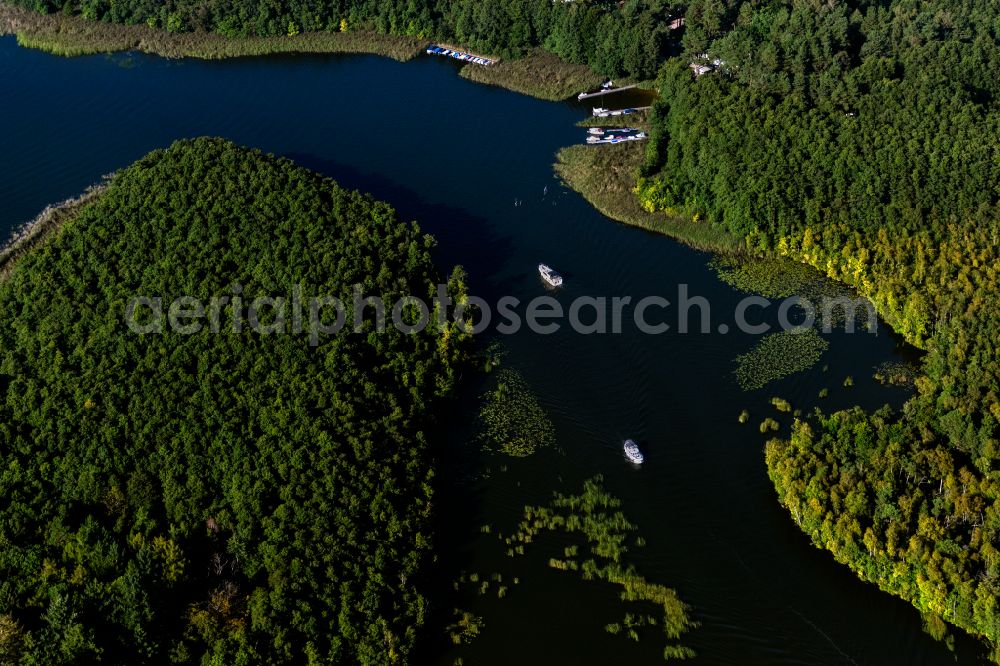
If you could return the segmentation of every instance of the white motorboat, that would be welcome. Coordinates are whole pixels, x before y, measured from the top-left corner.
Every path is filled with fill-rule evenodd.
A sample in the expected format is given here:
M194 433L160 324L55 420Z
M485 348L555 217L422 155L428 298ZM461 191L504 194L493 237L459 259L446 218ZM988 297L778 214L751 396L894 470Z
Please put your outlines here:
M642 464L644 460L644 457L636 443L631 438L624 441L624 452L626 457L632 462L636 464Z
M560 287L563 283L563 278L551 268L545 264L539 264L538 269L542 279L552 287Z

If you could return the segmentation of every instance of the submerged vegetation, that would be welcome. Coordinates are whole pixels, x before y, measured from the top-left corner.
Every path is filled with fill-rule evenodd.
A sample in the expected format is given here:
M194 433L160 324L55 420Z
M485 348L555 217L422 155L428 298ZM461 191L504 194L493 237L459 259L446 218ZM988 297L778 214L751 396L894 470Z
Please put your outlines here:
M772 397L770 403L780 412L791 412L792 408L791 404L788 400L778 397Z
M481 435L489 448L513 457L527 457L538 449L552 446L555 442L554 426L520 372L510 369L502 369L496 373L496 386L484 394L479 416L482 431Z
M899 386L912 387L918 375L918 368L911 363L903 362L885 362L880 364L875 370L873 378L880 383L895 386Z
M803 262L865 294L904 339L927 351L914 395L900 414L844 412L798 423L790 440L769 443L766 461L779 498L807 535L867 579L915 604L937 635L948 622L1000 646L1000 560L996 546L1000 529L1000 294L1000 234L998 153L1000 68L995 7L980 0L816 3L687 2L681 55L658 67L674 45L665 28L671 5L644 0L614 3L435 0L268 4L254 0L179 0L173 3L18 0L19 4L50 15L62 11L106 24L139 24L159 33L274 39L291 44L311 32L437 36L506 56L520 56L539 46L565 60L609 74L647 78L659 68L660 99L651 113L649 146L572 147L561 152L557 169L564 180L608 216L705 247ZM817 333L776 333L740 359L736 373L742 385L754 389L815 363L826 346ZM729 272L729 279L777 294L789 288L764 265ZM45 390L8 381L10 399L32 418L25 427L42 427L51 420L21 404L46 400ZM72 53L65 44L88 36L21 31L22 42ZM45 618L72 618L77 609L39 592L30 598L48 604ZM43 562L8 574L8 587L36 579ZM52 447L63 431L41 438L12 429L10 436ZM92 539L91 525L55 523L57 530ZM695 78L688 64L713 61L714 71ZM67 354L82 365L89 343L83 339ZM81 382L64 402L77 405L91 385ZM30 350L56 364L65 360L37 343ZM83 576L107 562L77 557ZM90 488L90 477L80 473L66 482L69 488ZM129 494L144 498L150 485L140 478ZM13 475L33 463L12 457ZM527 84L527 77L511 66L509 78ZM33 616L23 622L33 632L44 624ZM100 504L98 494L86 496L85 509ZM48 549L70 541L52 535ZM167 560L158 550L142 562ZM21 518L39 531L33 512ZM217 623L237 633L227 615ZM177 514L198 513L185 504ZM128 548L119 534L116 549Z
M452 643L456 645L460 645L471 642L478 636L485 626L483 618L467 611L463 611L459 609L454 609L454 617L453 622L446 627L446 631Z
M817 317L822 316L821 302L823 298L858 297L855 291L829 278L812 266L786 257L727 254L714 258L711 264L722 281L743 292L759 294L772 300L797 296L810 300L818 308ZM842 307L833 313L842 321L845 314ZM865 320L858 317L858 324L865 324Z
M985 639L1000 660L1000 562L996 547L1000 531L1000 292L1000 173L996 168L1000 137L1000 64L995 7L980 0L959 2L899 0L852 3L718 3L696 0L689 6L683 45L686 58L668 61L658 78L661 97L653 112L651 138L639 196L651 209L696 216L744 241L750 253L789 257L859 290L909 343L926 350L914 395L899 414L844 412L799 423L791 440L768 445L768 465L780 499L809 536L868 580L914 604L937 635L946 622ZM702 52L719 61L718 69L696 79L687 65Z
M722 256L712 260L711 265L721 280L733 287L747 293L756 293L768 298L784 298L797 295L810 297L818 292L827 280L813 268L786 258L774 257Z
M547 561L549 570L573 573L583 580L612 586L627 609L622 620L606 624L605 631L635 640L657 634L668 641L661 651L665 660L694 657L694 651L681 643L686 633L699 625L690 616L690 609L679 597L676 591L642 577L628 561L629 547L642 548L647 544L621 511L622 502L605 491L602 477L598 476L585 482L582 491L576 495L554 493L551 503L545 506L525 506L516 529L508 534L499 533L490 525L481 526L478 533L492 537L488 541L495 545L504 543L512 567L522 566L529 549L543 551L532 561L539 563ZM483 597L499 601L516 594L523 585L516 568L513 572L501 573L462 572L452 583L453 589L469 603L481 603ZM459 649L476 637L485 625L483 618L457 609L445 630L451 643ZM601 622L595 621L592 631L600 630Z
M628 548L625 544L628 536L637 529L620 510L621 502L604 490L602 477L598 476L586 482L580 495L555 494L550 505L542 507L526 506L517 532L505 540L510 544L519 543L517 553L523 554L525 545L536 543L540 535L546 532L557 532L584 537L588 554L581 554L576 546L564 548L562 558L550 558L550 567L560 570L578 572L586 580L596 580L620 586L622 601L659 607L663 618L658 621L644 614L626 616L625 626L628 635L638 641L637 630L644 626L661 626L668 639L675 642L698 624L689 617L689 609L680 599L675 590L647 580L636 572L633 566L625 563ZM694 650L672 641L663 650L665 660L694 657ZM605 628L612 634L615 624Z
M766 417L759 425L759 429L760 433L765 434L779 430L779 425L777 421L771 417Z
M417 582L428 554L433 478L427 433L431 408L451 392L465 357L466 339L458 330L327 336L311 347L306 335L235 332L236 304L222 307L220 332L138 334L125 327L126 302L137 295L208 298L241 292L248 305L255 297L288 294L297 285L350 302L351 284L389 301L405 294L431 294L439 279L431 260L432 239L399 219L390 207L281 160L218 140L198 139L155 152L114 176L104 191L17 263L0 286L0 444L5 469L0 479L0 633L4 658L19 654L23 663L202 663L398 663L408 659L427 606Z
M735 373L740 385L746 390L756 390L789 375L809 369L818 362L829 345L827 341L813 328L772 333L762 337L750 351L736 358L737 367Z
M727 253L714 258L711 264L720 279L734 288L747 293L759 294L769 299L799 298L801 303L810 304L816 325L828 329L849 327L849 331L860 330L876 323L868 321L875 309L852 288L828 277L809 264L781 256Z

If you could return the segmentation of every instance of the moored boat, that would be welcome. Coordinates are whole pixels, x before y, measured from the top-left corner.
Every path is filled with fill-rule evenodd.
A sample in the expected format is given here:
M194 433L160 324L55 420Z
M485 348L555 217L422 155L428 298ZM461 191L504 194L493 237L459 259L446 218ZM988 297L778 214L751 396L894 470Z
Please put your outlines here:
M432 44L425 49L427 53L433 55L440 55L456 59L464 62L468 62L486 66L494 64L494 61L488 58L484 58L473 54L455 50Z

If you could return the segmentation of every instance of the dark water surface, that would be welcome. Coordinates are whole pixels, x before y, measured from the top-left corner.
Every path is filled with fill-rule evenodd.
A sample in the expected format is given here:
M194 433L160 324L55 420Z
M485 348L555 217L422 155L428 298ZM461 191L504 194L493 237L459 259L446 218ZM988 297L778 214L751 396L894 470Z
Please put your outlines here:
M544 503L552 491L577 492L584 479L600 473L648 544L630 554L642 575L678 589L703 625L685 638L704 664L954 664L957 657L922 633L917 611L861 582L828 555L812 548L777 502L766 474L758 422L773 414L767 400L776 394L809 411L821 387L831 389L823 407L901 405L906 392L880 387L871 378L874 366L909 354L884 327L877 336L836 334L819 366L750 395L740 390L732 374L734 357L753 347L753 337L737 333L642 335L628 325L622 335L577 335L565 329L547 337L526 332L504 338L506 366L520 369L555 421L560 451L543 451L526 460L483 459L470 448L442 449L439 546L443 566L521 578L503 600L491 595L438 596L437 607L459 606L483 616L486 627L478 640L462 649L428 649L427 660L450 665L458 655L468 664L662 664L660 633L646 630L640 643L604 633L603 624L621 620L627 610L612 589L545 566L549 553L540 543L529 557L509 560L494 535L480 535L480 524L510 532L525 503ZM389 202L440 239L440 266L466 265L474 292L491 300L507 293L525 300L544 292L534 268L542 260L564 272L569 282L556 297L566 303L575 296L676 296L679 283L711 301L713 324L728 322L741 295L720 282L706 264L710 257L663 238L612 223L555 180L551 168L557 148L582 140L585 132L573 125L589 111L587 103L550 104L457 78L453 62L427 57L405 64L374 57L282 57L205 63L132 55L61 59L17 48L13 37L0 40L0 233L30 219L47 204L77 194L91 182L178 138L212 134L288 157ZM624 463L619 445L628 436L643 444L648 462L639 470ZM969 640L958 640L958 661L973 662L980 652ZM454 441L463 442L464 419L457 416ZM735 418L744 407L754 415L744 427ZM846 375L854 375L856 387L841 387Z

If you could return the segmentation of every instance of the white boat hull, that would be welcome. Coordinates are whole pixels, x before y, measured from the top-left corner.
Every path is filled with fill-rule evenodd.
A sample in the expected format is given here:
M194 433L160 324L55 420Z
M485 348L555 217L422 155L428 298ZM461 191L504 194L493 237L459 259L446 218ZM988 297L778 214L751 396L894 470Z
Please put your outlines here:
M627 459L634 464L641 465L644 461L644 457L636 443L632 440L626 440L624 444L624 452Z
M546 283L553 287L558 287L563 285L563 279L561 276L548 266L544 264L539 264L538 269L541 277Z

